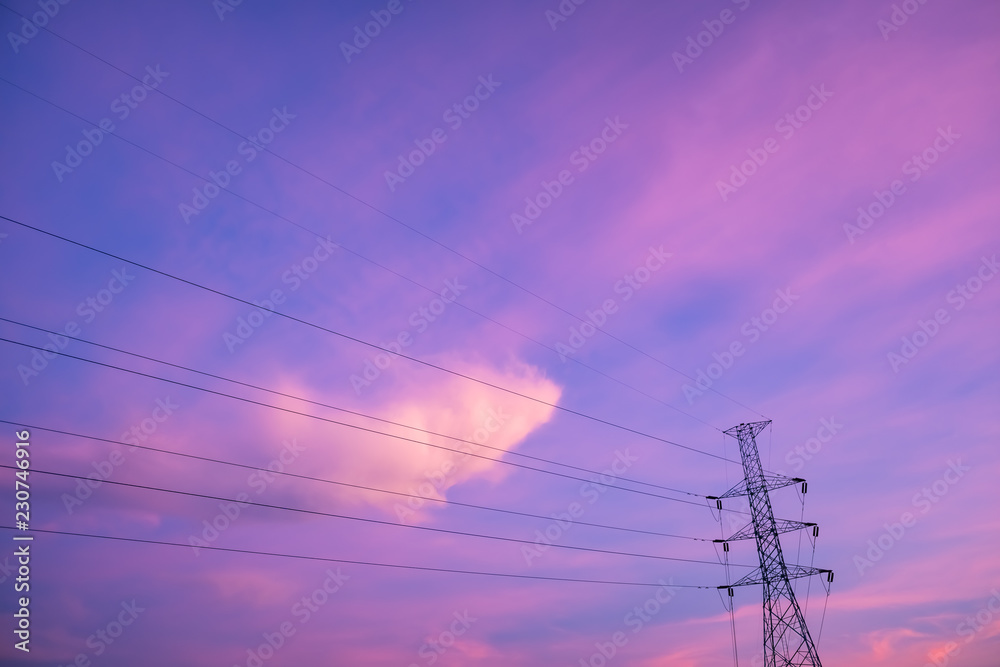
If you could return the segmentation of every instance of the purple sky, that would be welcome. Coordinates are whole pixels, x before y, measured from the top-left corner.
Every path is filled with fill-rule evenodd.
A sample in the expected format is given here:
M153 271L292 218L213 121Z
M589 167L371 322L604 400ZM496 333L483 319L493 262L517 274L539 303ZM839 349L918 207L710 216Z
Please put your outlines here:
M1000 646L1000 521L996 514L999 268L998 5L984 0L809 3L509 2L505 3L196 1L151 3L16 0L0 10L0 143L0 233L0 337L135 371L143 376L2 342L2 464L14 465L17 431L31 424L31 528L429 568L652 584L636 586L507 578L317 561L41 533L31 542L31 653L14 649L15 542L0 548L1 662L12 665L618 665L690 667L733 663L730 617L714 588L730 581L710 540L743 527L742 500L728 500L721 524L705 504L741 479L736 442L720 432L744 421L774 420L757 440L765 468L810 481L804 513L795 486L771 493L777 516L819 523L817 548L795 534L783 536L786 560L836 571L827 608L822 578L799 580L797 591L825 665L996 667ZM761 592L737 588L734 625L740 664L761 665ZM8 319L261 387L279 395L19 326ZM375 520L363 522L110 484L119 482ZM337 485L135 448L133 444L354 485ZM3 474L5 527L14 520L14 471ZM547 531L551 548L460 535L461 531L533 542ZM736 542L730 562L755 565L753 543ZM437 446L502 456L508 465L421 444ZM594 524L700 538L693 540L582 525ZM95 477L97 488L40 471ZM359 339L421 361L382 354Z

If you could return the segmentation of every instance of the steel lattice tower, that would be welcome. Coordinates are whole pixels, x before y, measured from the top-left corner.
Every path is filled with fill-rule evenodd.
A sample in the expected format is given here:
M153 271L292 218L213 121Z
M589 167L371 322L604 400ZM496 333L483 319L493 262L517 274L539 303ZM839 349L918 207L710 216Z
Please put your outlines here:
M832 571L786 564L782 552L779 534L812 526L815 535L818 531L814 524L775 519L768 491L799 483L805 480L764 473L755 438L771 421L740 424L724 432L738 440L745 479L721 496L713 497L721 510L723 498L748 496L753 522L724 541L755 538L761 566L734 583L720 588L727 588L732 596L732 587L761 584L763 588L764 651L764 667L821 667L821 662L790 582L793 579L826 572L832 580Z

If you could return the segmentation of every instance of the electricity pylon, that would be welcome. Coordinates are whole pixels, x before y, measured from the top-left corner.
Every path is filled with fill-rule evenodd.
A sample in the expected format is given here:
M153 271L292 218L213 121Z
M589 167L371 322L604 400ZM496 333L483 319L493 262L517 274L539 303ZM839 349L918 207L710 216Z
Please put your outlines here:
M775 519L768 491L799 483L805 480L764 473L755 438L771 421L739 424L724 433L738 439L745 478L722 496L714 497L720 510L724 498L747 496L750 504L752 522L723 542L732 540L755 538L761 566L732 584L720 587L727 589L732 597L732 587L763 584L764 648L764 667L822 667L819 656L790 583L791 579L825 573L831 581L833 571L785 563L778 534L812 526L814 536L819 533L815 524ZM728 552L728 543L723 546Z

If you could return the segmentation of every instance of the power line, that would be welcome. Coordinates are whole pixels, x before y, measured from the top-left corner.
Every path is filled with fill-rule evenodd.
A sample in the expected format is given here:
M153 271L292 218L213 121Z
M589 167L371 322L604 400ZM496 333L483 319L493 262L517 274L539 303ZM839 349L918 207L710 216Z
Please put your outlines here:
M587 323L584 319L524 286L512 280L433 237L370 203L356 195L277 153L265 146L262 150L297 170L351 199L374 212L424 238L445 250L540 301L582 323ZM157 87L153 90L158 94L170 100L240 139L245 137L236 130L215 119ZM142 80L127 71L46 27L41 27L45 31L73 47L83 52L137 82L142 84ZM602 334L691 381L695 379L671 365L602 329L598 329ZM708 390L762 417L757 411L710 386ZM649 397L705 425L717 428L684 411L654 397ZM0 4L9 11L23 17L24 15L4 5ZM630 386L607 375L611 379L624 385ZM586 367L605 375L605 374L582 363ZM542 343L529 339L549 349Z
M544 520L551 520L551 516L542 515L457 501L449 499L443 499L396 491L282 471L276 471L268 468L148 446L123 442L110 439L4 419L0 419L0 423L90 440L140 449L153 452L250 470L264 472L270 474L340 486L442 504ZM583 526L655 536L705 542L715 542L711 539L602 524L575 520L573 524Z
M421 433L492 450L540 462L597 475L602 473L590 469L488 445L463 438L440 433L387 419L321 402L203 371L103 344L78 337L72 339L86 344L171 367L279 396L292 399L341 412L408 429ZM702 498L706 496L661 485L617 475L620 480L636 484ZM58 336L63 336L57 332L0 316L0 321Z
M373 343L276 310L268 310L272 314L391 355L473 382L513 395L592 421L643 437L713 458L726 461L730 460L721 456L650 434L535 397L414 357L395 351L383 348ZM34 231L144 269L171 279L254 308L259 307L250 301L238 297L126 258L114 254L95 247L25 223L1 214L0 218Z
M614 382L711 428L721 430L715 426L675 406L629 384L574 357L566 357L571 361ZM416 286L430 294L437 295L437 291L341 244L336 244L340 249L393 275ZM541 347L554 354L562 356L557 350L495 319L455 300L457 306L517 335ZM320 233L277 212L229 189L223 189L229 194L273 216L315 236L322 238ZM117 134L112 136L208 184L210 180L148 149ZM0 80L94 127L98 127L97 124L1 76ZM393 354L398 354L377 346L378 350Z
M409 565L352 560L294 554L290 554L213 546L198 547L213 551L270 556L306 560L378 567L448 573L535 580L556 581L564 582L651 587L662 587L663 583L609 581L572 578L477 571ZM190 548L188 544L166 541L72 532L47 529L32 528L30 532L88 538L177 547ZM668 584L677 588L704 589L716 589L716 586ZM15 530L10 526L0 526L0 529Z
M280 411L395 439L462 454L520 468L584 482L591 482L592 480L571 475L543 469L463 451L369 428L258 401L142 372L72 355L58 350L55 354L87 363L176 385L258 406ZM700 503L610 484L605 486L638 494L701 507ZM42 347L0 337L0 341L32 349L43 351Z
M296 513L306 514L387 526L484 539L537 546L535 541L434 527L400 523L391 521L284 506L199 493L105 479L102 483L123 487L153 491L164 493L240 504ZM563 549L650 559L713 565L718 564L713 561L628 552L563 544L550 543L546 546ZM31 473L83 480L89 479L86 476L32 468ZM0 464L0 468L19 470L16 466ZM754 565L734 565L738 567L753 569Z

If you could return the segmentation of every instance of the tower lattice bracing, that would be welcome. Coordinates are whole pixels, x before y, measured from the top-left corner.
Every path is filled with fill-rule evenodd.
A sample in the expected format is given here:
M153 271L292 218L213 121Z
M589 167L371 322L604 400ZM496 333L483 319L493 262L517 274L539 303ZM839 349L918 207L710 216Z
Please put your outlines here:
M780 533L815 525L785 520L775 521L768 491L798 483L805 480L764 473L755 438L771 421L739 424L724 432L738 440L745 478L725 494L716 498L720 507L722 498L747 496L753 521L728 539L755 539L758 551L760 567L734 583L722 588L759 584L763 586L764 667L820 667L821 663L814 643L790 582L792 579L830 571L785 564L779 537Z

